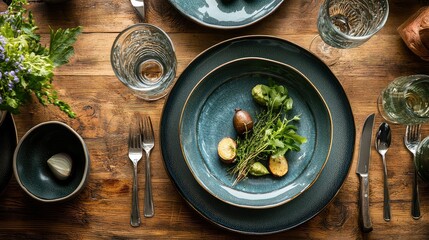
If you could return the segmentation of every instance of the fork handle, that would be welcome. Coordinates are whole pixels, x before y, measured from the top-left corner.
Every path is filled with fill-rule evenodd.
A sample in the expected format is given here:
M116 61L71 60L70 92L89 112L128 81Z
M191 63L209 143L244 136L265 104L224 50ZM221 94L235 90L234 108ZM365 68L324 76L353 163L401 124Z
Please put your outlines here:
M150 153L151 152L148 152L150 151L146 152L146 165L145 184L145 189L144 208L144 216L147 217L153 217L154 215L154 209L152 192L151 175Z
M132 199L132 205L131 220L131 224L134 228L135 227L139 226L141 222L139 210L138 199L138 187L137 182L138 184L137 177L137 164L134 163L133 166L134 171L133 172L133 180Z

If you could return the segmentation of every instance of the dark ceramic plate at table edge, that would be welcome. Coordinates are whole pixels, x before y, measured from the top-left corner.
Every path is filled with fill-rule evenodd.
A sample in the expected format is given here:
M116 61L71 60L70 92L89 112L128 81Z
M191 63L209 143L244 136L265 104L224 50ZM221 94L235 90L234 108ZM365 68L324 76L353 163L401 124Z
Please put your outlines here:
M218 226L231 231L249 234L269 234L288 230L310 220L324 209L337 195L349 173L354 152L355 136L355 124L349 101L339 81L326 65L316 56L295 44L273 36L258 36L254 35L234 38L217 44L209 48L197 56L182 73L166 100L161 119L160 132L161 150L166 170L172 182L186 202L203 217ZM240 57L263 57L290 64L308 76L310 80L317 82L317 87L325 97L332 112L334 125L334 141L330 159L318 180L308 191L289 203L270 209L259 210L239 208L221 202L202 189L192 176L181 155L181 151L178 145L178 116L186 98L196 81L208 72L223 63Z
M266 17L271 14L282 4L284 0L270 0L270 6L267 10L265 5L258 10L264 9L264 13L256 12L260 15L254 15L250 16L244 20L240 20L233 23L227 24L220 21L216 22L210 21L201 17L196 16L195 12L194 12L185 6L183 6L187 4L180 3L180 0L168 0L173 7L178 10L181 14L195 22L203 26L220 29L236 29L246 27L260 21ZM231 4L239 5L242 2L235 0L229 1L232 3L222 3L222 0L216 0L226 9L231 8ZM199 11L195 11L200 13L206 17L210 17L210 14L207 13L203 14ZM230 12L222 12L224 13L233 14L237 14L235 10ZM202 0L208 5L206 0ZM249 4L245 0L245 4ZM250 18L254 16L254 19ZM254 2L261 3L256 1ZM217 9L220 10L220 8Z
M180 120L180 144L185 161L198 183L215 197L234 206L259 209L275 207L289 202L307 190L316 181L327 162L332 145L332 117L324 99L308 78L291 66L279 62L263 58L247 57L233 60L219 66L207 74L198 82L189 95L182 110ZM298 133L307 137L307 142L302 145L300 151L286 154L289 164L289 171L287 175L281 178L275 178L268 176L257 178L247 178L237 185L233 185L233 180L230 175L226 174L230 167L220 163L216 153L217 140L211 140L214 138L219 140L226 136L233 136L235 132L232 125L230 110L239 107L243 107L254 115L260 108L252 99L250 92L253 85L263 83L268 85L270 80L287 87L288 91L294 102L294 108L289 112L288 116L300 115L301 120L294 125L300 126ZM220 132L212 129L222 129ZM212 98L217 99L214 103ZM203 120L208 118L208 122Z
M0 126L0 186L0 197L5 190L12 176L13 156L14 151L16 147L18 138L17 135L16 126L12 115L7 111L5 120Z

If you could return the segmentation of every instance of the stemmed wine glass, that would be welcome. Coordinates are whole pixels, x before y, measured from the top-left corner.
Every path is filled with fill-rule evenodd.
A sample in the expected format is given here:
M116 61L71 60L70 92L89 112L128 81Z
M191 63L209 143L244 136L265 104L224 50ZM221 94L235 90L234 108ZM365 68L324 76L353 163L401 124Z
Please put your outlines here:
M336 63L341 56L342 49L353 48L359 46L368 40L383 27L387 20L389 9L388 0L325 0L320 9L317 23L319 35L314 38L310 46L310 50L322 59L328 65L332 65Z

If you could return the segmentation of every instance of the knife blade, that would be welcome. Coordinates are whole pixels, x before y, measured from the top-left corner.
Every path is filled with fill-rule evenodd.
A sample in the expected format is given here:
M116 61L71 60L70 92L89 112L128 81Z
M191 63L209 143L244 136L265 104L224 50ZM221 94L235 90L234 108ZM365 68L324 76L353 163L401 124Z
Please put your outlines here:
M358 164L356 172L359 176L360 180L359 195L359 219L361 228L363 232L371 232L373 229L369 212L369 181L368 177L370 160L371 146L372 133L374 124L375 114L372 114L367 117L364 124L361 137Z
M135 10L138 14L142 20L143 21L145 21L145 7L144 0L130 0L131 3Z

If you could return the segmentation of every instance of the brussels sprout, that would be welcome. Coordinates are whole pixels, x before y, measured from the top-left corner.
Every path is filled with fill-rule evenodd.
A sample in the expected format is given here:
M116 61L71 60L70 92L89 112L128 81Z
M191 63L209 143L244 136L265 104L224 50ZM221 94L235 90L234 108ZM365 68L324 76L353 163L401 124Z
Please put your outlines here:
M266 175L270 173L268 170L262 163L258 162L254 162L251 166L249 170L249 173L254 176L261 176Z

